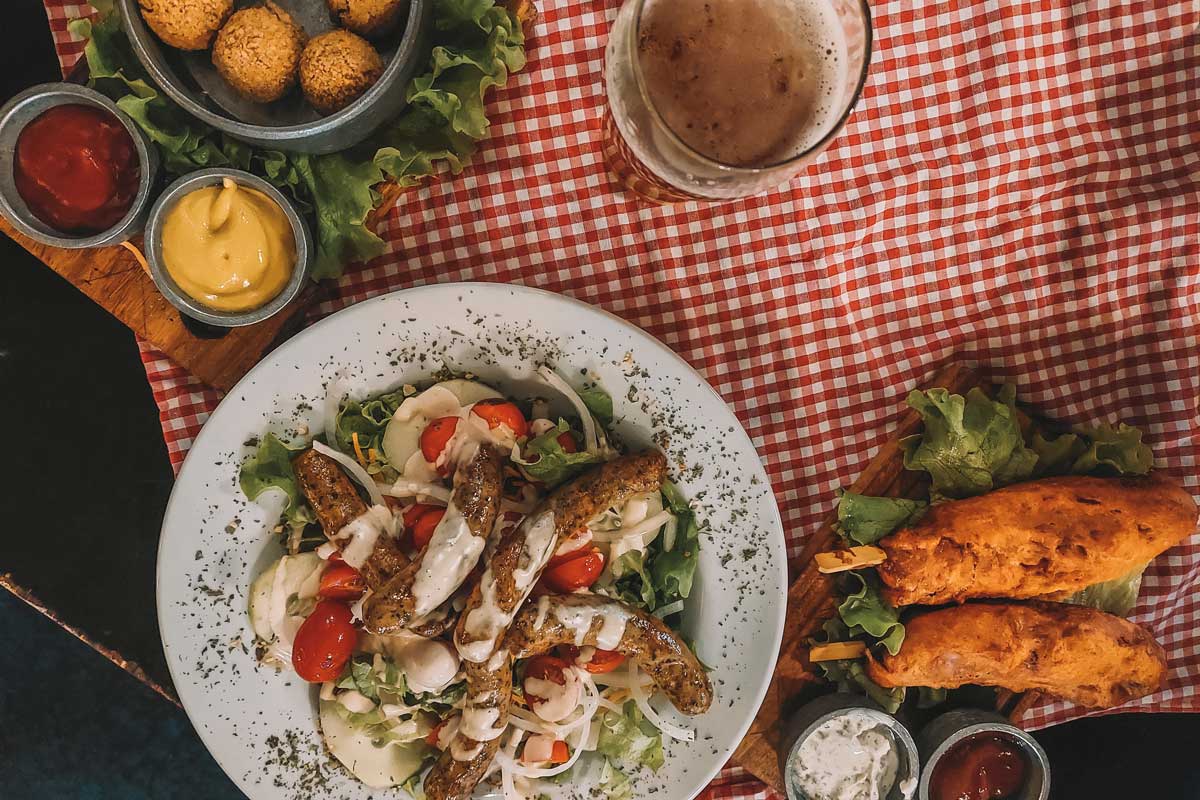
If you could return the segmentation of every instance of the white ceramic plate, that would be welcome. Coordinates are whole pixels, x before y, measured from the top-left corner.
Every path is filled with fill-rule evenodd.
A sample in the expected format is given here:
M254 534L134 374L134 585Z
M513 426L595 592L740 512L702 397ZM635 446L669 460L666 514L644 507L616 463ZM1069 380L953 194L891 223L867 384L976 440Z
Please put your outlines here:
M697 730L695 743L667 742L666 765L655 774L645 771L633 782L638 798L686 800L697 794L723 765L748 728L764 696L782 637L786 585L784 536L774 498L754 448L733 414L695 371L657 340L618 318L574 300L529 288L496 284L448 284L397 292L351 307L316 324L274 351L231 391L204 426L184 464L169 503L160 539L157 581L158 620L172 678L191 721L222 768L252 798L401 796L402 791L370 792L324 754L316 722L315 691L293 675L257 666L245 603L250 581L281 552L269 530L276 516L243 498L237 486L237 468L251 451L248 441L269 431L293 438L299 425L319 432L326 384L340 373L354 374L366 391L377 393L426 378L444 364L470 372L518 397L546 391L523 391L538 363L547 363L577 382L581 368L595 372L614 398L620 438L635 448L657 443L668 451L675 479L697 506L703 524L701 561L685 619L685 632L697 642L698 656L711 667L716 700L707 714L688 721Z

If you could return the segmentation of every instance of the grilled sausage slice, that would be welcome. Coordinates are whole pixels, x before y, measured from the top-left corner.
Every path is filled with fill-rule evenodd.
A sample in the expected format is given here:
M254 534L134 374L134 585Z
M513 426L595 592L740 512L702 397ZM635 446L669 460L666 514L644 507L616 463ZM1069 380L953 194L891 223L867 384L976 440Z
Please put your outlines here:
M977 497L935 505L917 523L879 541L888 558L878 568L887 600L894 605L934 605L985 597L1052 599L1069 595L1085 587L1120 577L1142 566L1195 531L1198 510L1190 494L1166 477L1156 476L1108 478L1073 476L1046 479L1017 484Z
M660 451L646 451L638 454L623 456L599 466L553 492L514 529L503 535L491 557L486 572L468 600L456 629L455 642L465 661L481 663L491 658L516 612L524 602L562 538L587 527L589 521L612 506L621 504L630 498L660 488L666 472L666 458Z
M334 460L310 448L292 461L300 488L312 508L327 538L336 545L341 546L336 537L343 528L367 512L368 506L360 497L354 485ZM390 579L408 566L409 561L395 540L388 536L378 536L373 550L360 570L368 587L376 592Z
M424 779L423 788L428 800L467 800L489 768L500 745L500 738L507 726L511 698L512 660L507 651L501 647L486 664L464 661L463 665L468 689L458 732Z
M499 746L500 735L506 727L511 697L511 661L532 657L564 643L615 650L636 661L681 712L691 715L703 713L710 708L714 692L703 667L683 641L658 618L606 596L583 594L566 595L544 595L517 613L503 643L485 665L465 661L467 688L462 725L448 749L444 751L423 782L429 800L466 800L485 774Z
M567 595L545 595L524 608L515 618L505 640L505 647L514 659L521 659L544 653L558 645L570 644L617 651L636 661L680 712L694 716L706 712L712 703L712 686L702 665L678 635L657 618L615 599L593 594L571 594Z
M394 634L402 629L422 622L449 598L467 578L477 563L496 521L502 492L504 454L494 446L482 446L469 461L455 472L453 494L445 515L435 530L430 541L417 557L368 598L364 605L364 619L368 631L379 634Z
M953 688L967 684L998 686L1015 691L1042 690L1088 708L1109 708L1158 690L1166 680L1167 668L1164 652L1148 631L1126 620L1088 607L1036 601L1027 603L968 603L917 615L905 622L906 635L898 655L869 660L866 671L875 682L884 687L918 686Z

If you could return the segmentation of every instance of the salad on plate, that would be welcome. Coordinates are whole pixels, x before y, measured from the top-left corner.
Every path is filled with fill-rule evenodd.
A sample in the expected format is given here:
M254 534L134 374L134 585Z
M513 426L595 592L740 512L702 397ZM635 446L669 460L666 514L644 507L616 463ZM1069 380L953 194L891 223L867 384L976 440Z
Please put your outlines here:
M574 386L549 367L540 367L536 391L510 398L471 376L444 374L376 396L357 397L344 379L329 385L322 433L306 441L286 442L268 433L240 469L240 489L252 500L276 493L284 506L276 532L286 553L254 578L248 598L258 660L313 683L321 732L327 750L366 786L398 787L433 800L462 800L481 786L512 800L552 795L562 786L615 800L632 795L631 778L641 769L657 770L664 762L663 736L689 742L695 734L677 714L698 715L710 707L714 693L705 668L679 630L698 562L700 533L690 504L667 478L667 458L656 449L627 453L612 433L613 399L593 380Z

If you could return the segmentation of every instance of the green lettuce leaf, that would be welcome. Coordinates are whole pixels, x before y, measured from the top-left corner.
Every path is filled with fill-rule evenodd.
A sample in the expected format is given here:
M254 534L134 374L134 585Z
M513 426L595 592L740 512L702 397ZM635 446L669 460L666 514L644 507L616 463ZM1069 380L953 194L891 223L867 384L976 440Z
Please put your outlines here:
M880 686L871 679L861 660L844 660L821 662L817 665L827 680L837 685L839 691L865 695L889 713L896 713L905 700L905 689L901 687L886 688Z
M561 417L556 427L530 440L525 446L525 459L517 459L530 476L552 488L583 472L589 467L602 462L600 455L585 452L567 453L557 440L558 436L571 430L570 425Z
M239 486L248 499L255 500L264 492L270 489L279 489L287 496L288 502L285 513L303 502L291 460L306 448L302 447L291 448L273 434L269 433L259 441L257 451L242 464L239 474Z
M858 590L848 593L837 609L841 621L848 627L848 635L852 637L864 634L874 639L894 656L900 650L905 634L904 626L899 620L899 613L885 601L877 588L874 573L848 572L848 580L859 582Z
M815 665L820 671L824 678L837 686L839 691L865 695L889 713L896 713L905 700L906 693L903 687L885 688L875 683L866 672L862 659L844 659L833 661L819 662ZM849 638L850 632L840 619L832 618L824 623L821 631L811 640L810 644L822 644L845 641Z
M1125 575L1109 581L1089 586L1062 601L1067 603L1088 606L1119 616L1126 616L1136 604L1140 591L1143 575L1148 564L1143 564Z
M660 605L654 583L646 566L646 558L649 548L646 552L638 551L630 551L622 554L612 565L611 569L614 579L613 590L617 598L633 606L651 612Z
M576 391L580 398L595 418L605 427L610 426L614 418L614 409L612 397L597 385L592 385Z
M1145 475L1153 468L1153 452L1142 441L1142 432L1138 429L1120 422L1117 426L1103 423L1091 426L1076 426L1072 432L1047 440L1039 434L1034 434L1032 446L1039 456L1035 475L1040 476L1073 474L1078 475Z
M1007 385L994 401L978 388L971 389L966 396L951 394L946 389L914 390L908 397L908 404L920 413L924 422L924 432L902 441L906 469L928 471L931 477L931 495L934 500L969 497L1031 477L1039 455L1025 445L1015 407L1015 389Z
M607 800L631 800L633 795L632 782L625 773L606 758L601 768L597 784L600 791Z
M695 514L682 498L676 487L669 482L665 482L662 489L664 500L676 518L676 533L671 551L664 550L661 536L651 543L650 573L657 595L658 607L664 606L686 598L690 595L698 563L700 546L699 529Z
M838 505L838 519L835 528L842 537L855 545L868 545L873 544L894 531L915 522L927 508L928 504L922 501L901 498L871 497L848 491L840 493Z
M621 714L607 710L600 718L601 725L597 742L597 750L618 765L631 767L644 766L657 771L664 762L664 757L661 732L645 719L633 700L627 700L624 705Z
M381 395L366 401L348 400L341 405L335 420L335 445L343 453L354 454L354 434L358 435L359 448L366 457L373 448L376 454L374 459L370 459L366 467L369 474L383 474L386 479L393 480L398 476L398 469L388 462L382 443L386 427L404 399L402 391Z
M203 167L227 166L247 170L264 178L292 197L303 213L310 213L315 223L316 252L313 279L337 277L347 263L371 259L383 253L386 243L363 224L381 198L374 186L391 177L406 187L436 172L443 162L457 175L489 129L483 102L489 87L504 87L510 74L525 67L524 40L520 22L494 0L435 0L428 70L413 79L406 90L411 105L362 144L341 154L311 156L249 146L191 118L153 86L131 49L110 0L100 0L100 21L74 20L68 27L71 32L88 40L85 51L92 85L113 99L135 121L157 147L164 170L177 176Z

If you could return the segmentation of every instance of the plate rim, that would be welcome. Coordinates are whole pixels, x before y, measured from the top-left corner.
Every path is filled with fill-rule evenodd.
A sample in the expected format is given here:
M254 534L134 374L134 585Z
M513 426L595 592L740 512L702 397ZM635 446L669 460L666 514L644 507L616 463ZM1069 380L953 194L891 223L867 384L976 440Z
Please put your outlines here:
M180 689L181 683L168 648L164 627L167 617L162 584L167 523L177 499L176 492L193 461L192 456L208 437L210 425L221 409L245 384L252 383L258 373L267 369L270 359L301 346L333 319L361 312L366 307L395 301L398 296L480 289L486 292L507 291L522 293L543 302L562 302L606 317L635 339L642 339L696 378L704 389L729 412L737 424L733 436L742 438L755 458L758 477L762 480L770 499L770 517L779 535L771 538L782 552L773 572L781 589L773 623L767 626L772 647L767 659L768 668L760 685L744 705L752 706L741 724L731 747L707 769L698 789L683 800L691 800L709 786L744 741L770 689L778 663L786 619L788 587L787 544L778 498L757 448L734 410L701 373L671 347L639 326L608 310L568 295L522 284L493 281L457 281L425 284L390 291L347 306L324 317L303 329L265 355L220 400L193 440L173 484L160 528L155 565L155 606L160 642L175 692L186 717L207 751L240 791L246 792L240 781L209 744L208 735L216 736L196 724Z

